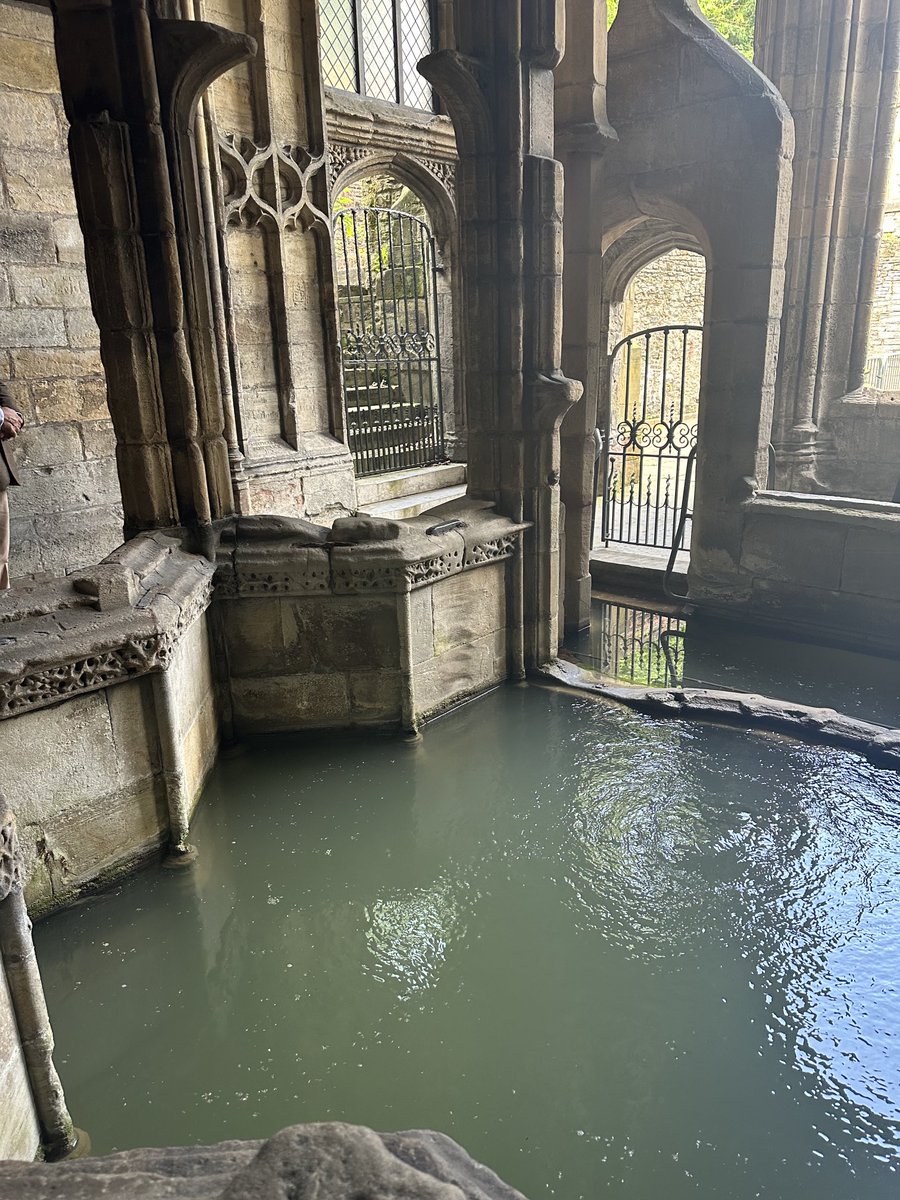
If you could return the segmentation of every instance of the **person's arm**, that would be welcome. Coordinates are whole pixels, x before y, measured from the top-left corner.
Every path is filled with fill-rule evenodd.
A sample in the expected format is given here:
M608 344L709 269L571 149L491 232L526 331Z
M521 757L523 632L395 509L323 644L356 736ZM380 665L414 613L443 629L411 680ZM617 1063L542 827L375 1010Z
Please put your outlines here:
M0 380L0 414L2 414L2 421L0 421L0 437L4 440L15 437L24 426L24 419L23 415L13 402L5 384Z

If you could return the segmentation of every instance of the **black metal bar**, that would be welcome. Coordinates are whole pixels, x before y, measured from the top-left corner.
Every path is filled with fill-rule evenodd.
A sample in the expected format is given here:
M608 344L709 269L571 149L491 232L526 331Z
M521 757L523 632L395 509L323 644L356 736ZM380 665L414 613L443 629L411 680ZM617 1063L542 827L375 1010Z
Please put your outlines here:
M356 64L356 90L361 95L366 95L366 87L363 44L364 44L364 31L362 7L362 0L353 0L353 11L354 45Z
M399 105L405 105L405 86L403 76L403 48L402 43L403 39L402 22L402 0L393 0L394 46L394 67L396 83L395 88L396 99Z

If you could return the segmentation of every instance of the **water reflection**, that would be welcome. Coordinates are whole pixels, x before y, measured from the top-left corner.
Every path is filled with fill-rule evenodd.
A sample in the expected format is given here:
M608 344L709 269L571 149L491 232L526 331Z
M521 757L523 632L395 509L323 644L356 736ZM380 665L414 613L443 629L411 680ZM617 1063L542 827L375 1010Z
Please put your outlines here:
M596 599L592 604L590 629L569 640L568 649L579 661L613 681L640 686L665 687L709 687L758 693L817 706L829 706L853 716L889 726L900 726L900 696L897 685L898 663L869 654L775 637L728 622L697 616L686 618L648 606L627 605Z
M611 1191L628 1200L712 1196L879 1200L895 1194L900 1138L900 1056L896 1044L900 952L893 915L900 883L900 782L849 755L722 730L658 722L554 692L506 689L431 726L417 750L374 737L342 741L281 740L218 767L194 830L201 857L193 875L146 871L112 896L60 915L35 931L70 1105L99 1149L262 1136L300 1119L345 1119L384 1128L434 1127L448 1131L527 1195L578 1200Z

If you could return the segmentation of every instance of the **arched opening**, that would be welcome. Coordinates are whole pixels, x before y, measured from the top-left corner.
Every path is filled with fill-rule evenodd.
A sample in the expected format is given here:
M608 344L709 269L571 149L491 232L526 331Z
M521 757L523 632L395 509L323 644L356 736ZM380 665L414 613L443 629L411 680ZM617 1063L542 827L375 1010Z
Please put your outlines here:
M430 214L418 192L394 175L376 173L349 184L337 195L333 211L337 294L341 340L343 385L348 441L358 477L431 466L448 460L445 399L452 401L452 309L440 246Z
M689 551L692 514L701 383L706 265L698 251L677 245L649 260L638 251L631 262L643 264L619 274L619 291L609 298L609 362L600 422L603 451L598 473L598 508L594 541L600 547L618 546L670 551L677 539L682 550Z

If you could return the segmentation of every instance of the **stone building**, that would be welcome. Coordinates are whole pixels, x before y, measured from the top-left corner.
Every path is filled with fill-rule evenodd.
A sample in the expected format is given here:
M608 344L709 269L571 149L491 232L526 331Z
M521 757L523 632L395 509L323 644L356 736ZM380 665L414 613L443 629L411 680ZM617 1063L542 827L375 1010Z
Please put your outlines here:
M0 0L0 371L28 422L19 442L24 484L11 495L13 589L0 597L0 750L20 841L8 890L41 916L161 850L187 858L191 815L220 744L260 731L381 726L415 738L426 718L503 680L520 680L555 660L564 634L590 620L597 417L605 398L615 309L642 268L669 251L702 255L706 263L688 600L702 612L891 652L900 631L900 446L894 399L862 386L897 92L900 2L823 0L760 0L756 69L713 32L692 0L622 0L612 29L593 0L408 0L367 8L342 0ZM0 1119L0 1155L26 1158L69 1137L59 1106L36 1113L24 1080L53 1068L20 1055L6 991L0 990L0 1067L18 1100ZM387 176L418 198L413 215L372 217L367 181ZM347 251L341 211L359 211Z

